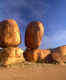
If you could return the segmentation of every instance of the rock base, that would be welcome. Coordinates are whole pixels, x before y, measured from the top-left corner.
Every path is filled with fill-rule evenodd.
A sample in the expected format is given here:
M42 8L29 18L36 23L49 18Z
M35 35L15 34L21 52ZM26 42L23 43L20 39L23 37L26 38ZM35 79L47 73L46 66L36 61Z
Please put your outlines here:
M24 53L23 52L24 58L27 60L25 61L38 62L44 62L46 57L50 54L51 54L51 51L49 50L45 50L37 49L29 50L31 49L26 49Z
M10 48L5 48L0 51L0 63L1 65L5 65L12 64L20 62L24 62L25 60L23 56L23 50L20 49L22 48L14 47L16 48L12 47L8 47Z

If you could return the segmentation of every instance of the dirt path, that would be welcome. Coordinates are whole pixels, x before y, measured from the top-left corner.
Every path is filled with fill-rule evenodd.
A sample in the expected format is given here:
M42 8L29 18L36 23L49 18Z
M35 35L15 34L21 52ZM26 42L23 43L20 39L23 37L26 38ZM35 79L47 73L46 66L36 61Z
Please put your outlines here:
M27 65L19 66L15 67L17 66L5 68L3 68L1 66L0 71L0 80L66 80L66 65L50 65L46 64L42 65L40 64L36 64L38 65Z

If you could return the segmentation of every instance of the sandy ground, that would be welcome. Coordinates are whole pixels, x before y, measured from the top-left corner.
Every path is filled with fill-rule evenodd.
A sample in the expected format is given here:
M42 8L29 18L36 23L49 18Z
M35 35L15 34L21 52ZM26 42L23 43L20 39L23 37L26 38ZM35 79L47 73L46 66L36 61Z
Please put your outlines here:
M10 66L6 68L2 67L0 67L0 80L66 80L66 63L65 65L61 65L55 64L57 65L53 64L27 64L29 65L25 64L21 64L23 65L15 66L17 65L13 66Z

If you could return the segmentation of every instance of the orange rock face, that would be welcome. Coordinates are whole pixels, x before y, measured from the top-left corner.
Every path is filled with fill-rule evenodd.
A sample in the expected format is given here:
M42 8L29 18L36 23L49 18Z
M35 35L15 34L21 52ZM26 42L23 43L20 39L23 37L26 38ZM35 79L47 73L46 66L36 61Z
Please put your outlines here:
M23 54L25 59L28 61L37 62L44 62L45 58L50 54L51 54L51 51L50 50L46 50L36 49L32 49L34 50L27 49Z
M54 60L59 63L62 64L65 62L66 62L66 46L63 46L56 48L52 50L52 55L51 53L53 60Z
M39 47L42 39L42 37L44 33L44 27L42 23L40 22L32 22L28 24L25 34L25 43L26 47L30 48L34 48L34 49Z
M16 46L17 46L21 43L20 32L18 25L15 23L17 22L11 19L8 20L5 20L1 22L0 23L0 46L3 47Z
M8 47L10 48L5 48L1 50L0 51L0 64L5 65L12 64L25 61L25 60L23 56L23 50L20 49L22 48L12 47Z

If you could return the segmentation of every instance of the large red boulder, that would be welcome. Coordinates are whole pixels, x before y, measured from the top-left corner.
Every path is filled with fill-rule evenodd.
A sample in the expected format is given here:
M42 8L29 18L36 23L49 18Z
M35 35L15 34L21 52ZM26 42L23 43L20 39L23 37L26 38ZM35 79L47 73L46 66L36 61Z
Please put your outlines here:
M34 48L34 49L39 47L42 39L42 37L44 33L44 27L42 23L38 21L34 21L30 23L29 23L26 29L25 36L25 43L26 47L30 48Z
M19 28L15 20L9 19L10 20L5 20L1 22L0 23L0 46L3 47L16 46L17 46L21 43L20 32Z

